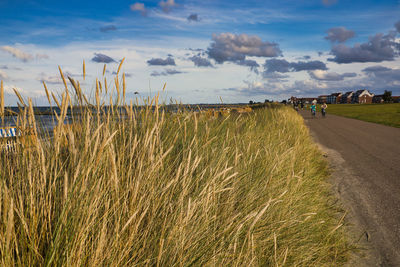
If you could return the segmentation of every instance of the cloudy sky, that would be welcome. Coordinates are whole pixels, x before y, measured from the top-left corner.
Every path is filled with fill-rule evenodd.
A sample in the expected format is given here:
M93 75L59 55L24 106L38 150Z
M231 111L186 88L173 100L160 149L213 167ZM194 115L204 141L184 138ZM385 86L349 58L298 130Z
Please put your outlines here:
M163 96L187 103L214 103L222 101L228 103L285 99L291 96L311 96L366 88L377 94L390 89L394 95L400 95L400 0L373 1L369 0L245 0L190 0L120 1L98 0L94 1L70 0L1 0L0 7L0 79L4 81L7 105L17 104L11 89L16 88L26 97L31 97L37 105L47 105L42 81L57 95L64 88L59 76L58 65L62 68L64 74L80 81L88 94L93 92L96 77L102 78L103 65L107 63L107 78L111 81L121 59L125 57L122 71L126 74L129 99L138 95L144 97L159 91L167 82L167 93ZM87 79L82 80L82 60L86 62Z

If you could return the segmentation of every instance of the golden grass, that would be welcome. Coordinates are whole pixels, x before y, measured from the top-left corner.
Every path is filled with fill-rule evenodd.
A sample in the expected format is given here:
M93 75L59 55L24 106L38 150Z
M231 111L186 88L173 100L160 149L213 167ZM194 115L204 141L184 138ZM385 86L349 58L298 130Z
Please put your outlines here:
M74 116L74 124L68 128L62 125L71 101L69 94L64 91L61 101L57 101L62 113L57 116L59 124L50 142L37 142L35 146L12 154L0 154L0 260L2 265L91 266L101 265L112 266L336 266L345 263L349 248L342 227L341 215L329 193L329 189L325 182L327 175L326 163L311 140L302 119L292 109L283 107L262 109L244 115L234 114L213 120L203 118L197 113L180 110L176 113L166 112L156 96L146 108L132 105L104 107L99 99L113 98L96 91L97 109L83 106L80 116ZM31 101L20 111L29 114L27 123L35 124Z
M5 109L4 100L4 87L3 82L1 79L0 90L0 115L2 118L3 120L4 116Z

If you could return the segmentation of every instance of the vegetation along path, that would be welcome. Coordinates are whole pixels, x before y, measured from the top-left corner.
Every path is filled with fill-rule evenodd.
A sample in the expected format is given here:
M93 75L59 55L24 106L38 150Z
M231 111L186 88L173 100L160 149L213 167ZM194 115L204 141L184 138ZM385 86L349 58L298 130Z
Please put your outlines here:
M333 182L336 192L349 213L350 222L356 227L356 234L367 248L367 258L359 259L365 266L400 266L400 129L396 128L328 114L326 118L322 118L319 113L314 120L308 110L300 112L314 137L321 146L329 159L333 168Z

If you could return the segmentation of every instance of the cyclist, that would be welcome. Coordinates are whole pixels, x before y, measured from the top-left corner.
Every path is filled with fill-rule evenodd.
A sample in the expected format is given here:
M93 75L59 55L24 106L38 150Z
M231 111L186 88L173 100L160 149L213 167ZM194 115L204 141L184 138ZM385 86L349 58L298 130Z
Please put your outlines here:
M325 102L321 105L321 112L323 117L325 117L326 113L327 105Z
M312 102L311 109L311 113L313 118L315 118L316 114L316 105L313 103Z

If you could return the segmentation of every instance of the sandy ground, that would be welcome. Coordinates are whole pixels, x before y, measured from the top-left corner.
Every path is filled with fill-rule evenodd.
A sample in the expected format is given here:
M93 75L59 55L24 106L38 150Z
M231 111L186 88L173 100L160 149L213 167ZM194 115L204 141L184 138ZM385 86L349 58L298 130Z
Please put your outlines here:
M320 113L314 120L309 111L300 111L314 138L329 161L332 169L332 176L331 180L335 193L348 213L347 217L353 242L364 248L361 252L354 255L349 265L354 266L400 266L400 129L332 115L328 113L326 118L322 118Z

